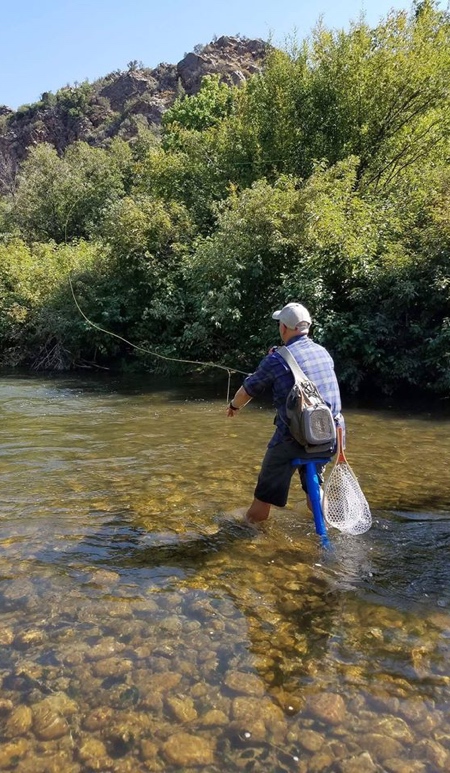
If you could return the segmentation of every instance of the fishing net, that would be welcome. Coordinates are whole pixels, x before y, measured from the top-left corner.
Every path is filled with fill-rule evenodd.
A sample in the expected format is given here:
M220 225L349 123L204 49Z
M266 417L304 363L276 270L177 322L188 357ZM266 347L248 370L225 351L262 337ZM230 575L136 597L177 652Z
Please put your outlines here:
M341 462L334 466L327 481L324 492L323 505L324 516L328 524L347 534L356 535L366 532L372 524L372 519L369 506L356 478L347 463Z

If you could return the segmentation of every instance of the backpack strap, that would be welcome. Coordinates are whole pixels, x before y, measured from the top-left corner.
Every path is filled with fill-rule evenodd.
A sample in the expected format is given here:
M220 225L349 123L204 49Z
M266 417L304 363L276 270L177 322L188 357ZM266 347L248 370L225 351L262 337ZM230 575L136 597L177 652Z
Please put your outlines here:
M286 346L281 347L277 348L276 353L280 354L291 370L293 374L296 381L312 381L308 378L299 365L292 354Z
M313 395L325 404L327 404L323 398L317 386L304 372L292 354L286 346L284 346L277 349L275 353L279 353L289 367L294 377L296 383L299 383L303 385L303 390L310 402ZM308 391L308 386L309 384L309 389L314 391Z

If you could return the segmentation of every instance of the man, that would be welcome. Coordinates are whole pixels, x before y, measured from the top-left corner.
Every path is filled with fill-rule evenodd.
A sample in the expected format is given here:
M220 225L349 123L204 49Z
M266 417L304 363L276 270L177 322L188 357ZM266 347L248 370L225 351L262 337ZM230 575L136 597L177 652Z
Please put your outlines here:
M291 479L295 469L291 463L294 458L308 458L304 448L294 439L289 431L285 405L287 397L294 383L294 378L288 365L274 347L260 363L256 371L247 377L230 402L227 411L227 416L232 417L254 397L258 396L267 388L271 387L277 414L275 420L276 430L268 445L254 493L254 500L246 514L246 520L251 523L258 523L266 520L269 516L271 506L284 507L287 502ZM338 425L344 427L339 389L332 358L325 348L314 342L308 336L311 320L308 310L300 303L288 303L284 308L273 313L272 318L278 321L280 337L304 372L316 385L322 397L328 404ZM300 467L300 476L303 488L306 493L306 482L305 467ZM323 482L323 465L317 465L318 478Z

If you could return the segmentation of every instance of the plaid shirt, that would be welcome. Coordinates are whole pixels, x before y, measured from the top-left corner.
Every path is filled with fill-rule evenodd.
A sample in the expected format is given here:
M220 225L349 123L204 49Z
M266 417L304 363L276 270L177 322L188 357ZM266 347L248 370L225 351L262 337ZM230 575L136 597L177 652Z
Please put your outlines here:
M291 436L287 424L287 418L285 406L287 396L294 383L294 377L289 367L282 357L275 350L260 362L256 371L248 376L243 383L244 390L252 397L257 397L268 388L272 389L273 399L277 412L274 422L276 426L276 430L269 443L269 448ZM344 421L341 415L341 398L332 358L325 348L314 342L305 334L290 339L287 347L305 373L316 385L322 397L329 406L339 426L344 427Z

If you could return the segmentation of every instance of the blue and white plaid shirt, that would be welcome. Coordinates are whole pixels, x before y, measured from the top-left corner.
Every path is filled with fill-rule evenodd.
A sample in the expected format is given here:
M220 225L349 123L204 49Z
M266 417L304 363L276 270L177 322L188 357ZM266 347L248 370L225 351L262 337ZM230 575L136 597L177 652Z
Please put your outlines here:
M244 390L252 397L256 397L262 394L267 388L271 388L273 393L273 399L277 412L275 419L276 430L269 443L269 448L291 436L287 424L287 418L285 406L286 399L294 383L294 377L289 367L282 357L275 350L260 362L256 371L248 376L243 383ZM322 397L329 406L339 426L344 427L344 422L341 412L341 398L332 358L325 348L314 342L307 335L303 334L290 339L287 347L303 371L316 385Z

